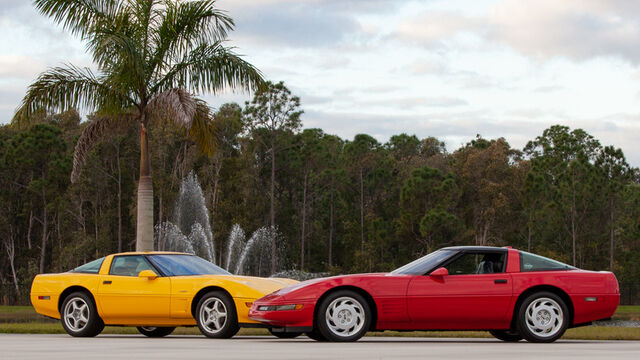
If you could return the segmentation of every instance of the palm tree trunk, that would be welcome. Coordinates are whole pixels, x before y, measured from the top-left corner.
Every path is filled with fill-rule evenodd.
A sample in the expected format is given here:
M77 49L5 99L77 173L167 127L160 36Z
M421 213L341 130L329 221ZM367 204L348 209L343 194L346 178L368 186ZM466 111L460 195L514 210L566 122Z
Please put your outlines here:
M144 122L141 122L141 140L140 177L138 185L137 221L136 251L154 251L153 240L153 192L149 158L148 141Z

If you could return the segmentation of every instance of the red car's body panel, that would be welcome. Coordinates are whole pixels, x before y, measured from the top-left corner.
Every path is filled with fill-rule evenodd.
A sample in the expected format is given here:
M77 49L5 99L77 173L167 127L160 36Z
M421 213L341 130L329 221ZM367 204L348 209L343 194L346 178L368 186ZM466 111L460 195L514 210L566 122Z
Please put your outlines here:
M618 282L612 273L587 271L578 269L566 270L521 272L519 251L509 248L503 273L435 276L425 275L367 274L349 275L310 280L275 292L256 301L249 313L249 318L286 329L310 330L313 326L314 310L319 299L332 290L339 288L348 288L359 292L375 303L375 322L372 329L381 330L430 330L447 329L470 330L509 329L520 297L533 289L546 290L551 289L566 299L571 312L572 326L613 316L619 301ZM300 310L258 310L259 306L287 305L291 304L303 305Z

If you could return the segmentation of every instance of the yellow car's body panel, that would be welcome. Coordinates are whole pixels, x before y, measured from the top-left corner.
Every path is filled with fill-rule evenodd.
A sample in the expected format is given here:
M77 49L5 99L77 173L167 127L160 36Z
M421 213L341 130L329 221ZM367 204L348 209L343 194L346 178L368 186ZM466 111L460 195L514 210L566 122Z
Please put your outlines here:
M145 277L110 275L109 270L114 256L122 255L159 254L178 254L176 253L147 252L115 254L105 257L98 274L90 274L70 272L57 274L45 274L37 275L33 282L31 290L31 301L37 313L54 318L60 319L60 307L65 296L74 289L86 289L94 299L100 316L106 325L159 326L183 326L197 324L192 314L196 306L194 299L202 290L219 288L227 292L232 298L236 306L239 324L258 324L247 316L253 301L265 295L297 282L296 280L226 275L206 275L158 277L154 279Z

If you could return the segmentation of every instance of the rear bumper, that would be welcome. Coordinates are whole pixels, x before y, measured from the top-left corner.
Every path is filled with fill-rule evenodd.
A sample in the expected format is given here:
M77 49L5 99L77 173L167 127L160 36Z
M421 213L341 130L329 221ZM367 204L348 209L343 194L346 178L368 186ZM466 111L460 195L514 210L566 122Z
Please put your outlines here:
M30 295L30 299L33 306L36 312L42 315L52 318L56 319L60 319L60 314L58 308L58 296L54 295L55 294L40 292L36 293L32 292Z
M578 295L570 295L574 308L574 315L573 324L576 325L612 317L617 309L619 303L620 295L618 294L582 294Z

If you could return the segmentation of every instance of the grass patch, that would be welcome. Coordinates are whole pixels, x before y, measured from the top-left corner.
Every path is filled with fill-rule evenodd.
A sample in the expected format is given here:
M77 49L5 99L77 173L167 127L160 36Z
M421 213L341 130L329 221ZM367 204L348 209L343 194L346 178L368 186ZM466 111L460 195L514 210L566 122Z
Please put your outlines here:
M32 306L10 306L0 305L0 313L13 313L27 311L35 312Z
M623 305L619 306L616 312L616 316L618 314L637 313L640 313L640 305Z
M34 308L31 306L0 306L0 324L5 323L29 323L33 322L52 323L56 322L56 321L43 316L35 312Z
M614 315L613 318L617 320L629 320L640 321L640 306L619 306Z
M640 340L640 328L618 327L588 326L583 327L568 329L562 338L565 339L588 340Z

